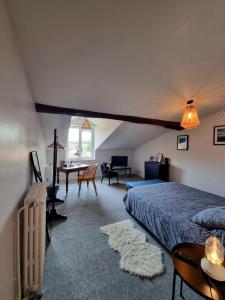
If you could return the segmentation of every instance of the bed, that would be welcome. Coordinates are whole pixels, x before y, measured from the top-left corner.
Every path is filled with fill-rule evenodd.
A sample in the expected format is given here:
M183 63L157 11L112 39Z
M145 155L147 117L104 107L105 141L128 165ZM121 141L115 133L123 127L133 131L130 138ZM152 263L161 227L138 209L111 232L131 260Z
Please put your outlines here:
M205 242L206 238L213 234L225 241L225 231L220 229L209 230L193 222L192 217L199 212L207 208L211 208L225 205L225 198L205 192L174 182L168 182L134 188L129 190L124 197L123 201L128 212L147 229L170 251L178 243L186 242L202 244Z

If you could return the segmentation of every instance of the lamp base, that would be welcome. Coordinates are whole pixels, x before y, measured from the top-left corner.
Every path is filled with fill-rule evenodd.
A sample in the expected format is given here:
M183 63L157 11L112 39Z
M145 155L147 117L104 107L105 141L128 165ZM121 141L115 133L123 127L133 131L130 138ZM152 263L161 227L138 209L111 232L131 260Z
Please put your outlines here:
M54 197L52 198L48 198L46 199L47 203L48 204L55 203L59 203L60 204L64 203L64 200L62 200Z
M218 281L225 281L225 268L221 265L217 265L213 264L206 258L202 258L201 261L201 267L204 272L210 277Z
M61 215L57 213L55 208L54 208L49 212L51 213L47 213L47 221L58 220L66 220L67 218L67 216L65 215Z

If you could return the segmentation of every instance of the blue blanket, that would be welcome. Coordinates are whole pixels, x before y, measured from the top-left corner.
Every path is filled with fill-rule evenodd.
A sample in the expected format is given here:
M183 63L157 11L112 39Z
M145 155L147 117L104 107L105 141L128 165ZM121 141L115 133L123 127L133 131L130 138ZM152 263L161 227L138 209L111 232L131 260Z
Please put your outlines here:
M170 182L168 183L162 183L130 189L126 194L123 199L125 206L129 213L133 216L158 238L159 241L170 251L176 244L184 242L203 244L208 237L213 234L225 241L225 230L209 230L193 222L192 221L192 217L197 213L207 208L221 206L225 206L225 199L222 197L195 189L178 183Z
M151 184L156 184L160 183L165 182L165 181L158 179L154 179L150 180L139 181L131 182L126 182L127 189L130 189L131 188L143 186Z

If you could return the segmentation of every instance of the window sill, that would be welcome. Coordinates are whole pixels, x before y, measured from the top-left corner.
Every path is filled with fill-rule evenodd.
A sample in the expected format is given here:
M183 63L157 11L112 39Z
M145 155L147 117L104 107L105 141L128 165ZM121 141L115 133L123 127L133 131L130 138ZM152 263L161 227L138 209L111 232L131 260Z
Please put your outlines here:
M77 162L93 161L95 161L95 159L93 158L80 158L79 161L78 161L73 158L69 158L68 160L70 161Z

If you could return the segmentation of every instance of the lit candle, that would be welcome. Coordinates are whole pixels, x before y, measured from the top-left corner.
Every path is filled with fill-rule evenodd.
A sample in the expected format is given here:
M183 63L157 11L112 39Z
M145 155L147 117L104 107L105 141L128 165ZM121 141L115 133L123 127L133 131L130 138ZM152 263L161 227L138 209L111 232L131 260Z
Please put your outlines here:
M207 239L205 247L205 252L208 260L212 263L217 265L221 265L223 263L224 259L224 248L222 244L218 238L214 236L213 236L208 239Z

